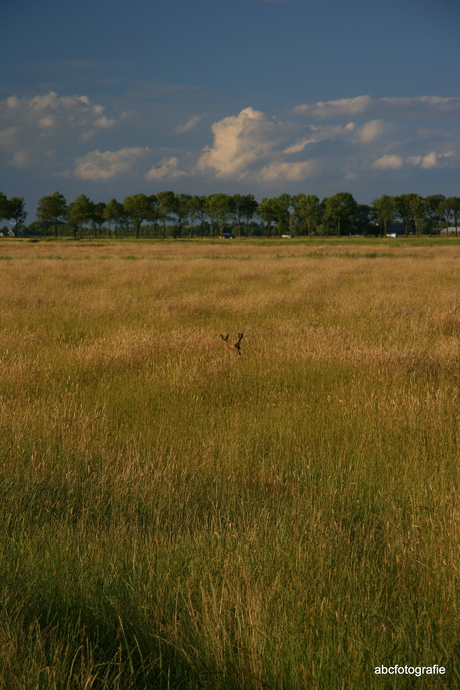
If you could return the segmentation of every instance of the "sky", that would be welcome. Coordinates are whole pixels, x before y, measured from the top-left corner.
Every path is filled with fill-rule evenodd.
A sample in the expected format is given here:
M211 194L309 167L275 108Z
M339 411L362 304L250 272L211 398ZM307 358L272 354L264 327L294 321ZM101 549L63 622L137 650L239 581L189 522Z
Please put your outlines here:
M8 196L24 196L30 221L34 219L38 198L60 190L69 202L82 193L98 202L142 192L150 194L165 190L206 195L216 192L254 194L258 200L286 192L315 194L321 198L343 191L351 192L359 203L369 203L379 195L404 193L460 195L460 2L454 0L119 0L4 0L0 12L0 190Z

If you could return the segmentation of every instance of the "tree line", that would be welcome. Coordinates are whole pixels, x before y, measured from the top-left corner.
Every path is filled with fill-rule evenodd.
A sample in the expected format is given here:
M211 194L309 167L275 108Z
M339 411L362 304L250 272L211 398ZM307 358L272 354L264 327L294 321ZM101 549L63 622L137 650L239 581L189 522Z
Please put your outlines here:
M390 224L400 223L405 234L433 234L443 228L454 226L457 235L460 212L460 197L449 197L439 194L423 197L417 194L404 194L397 196L381 195L369 205L358 203L350 192L341 192L321 200L314 194L280 195L257 202L254 195L227 194L219 193L203 196L163 191L153 195L137 194L126 197L122 203L116 200L96 203L83 194L68 204L63 194L58 191L39 200L36 213L38 220L25 228L26 211L24 199L19 197L8 198L0 191L0 218L11 222L10 233L16 236L26 233L57 237L64 234L72 234L76 238L92 233L95 237L146 236L160 237L209 236L223 235L227 230L239 236L260 235L288 235L299 236L355 234L372 234L386 235Z

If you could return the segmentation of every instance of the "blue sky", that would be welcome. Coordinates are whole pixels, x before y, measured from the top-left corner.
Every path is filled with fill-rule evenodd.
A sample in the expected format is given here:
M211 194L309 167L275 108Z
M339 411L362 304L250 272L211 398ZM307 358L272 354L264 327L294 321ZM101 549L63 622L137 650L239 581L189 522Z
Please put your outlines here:
M351 191L359 202L368 203L381 194L406 193L460 195L460 4L455 0L132 0L128 3L117 0L6 0L1 11L2 50L0 100L1 190L9 196L24 195L31 220L39 197L60 190L69 202L82 192L97 202L141 192L152 193L167 189L192 193L254 193L258 199L282 193L313 193L322 198L340 191Z

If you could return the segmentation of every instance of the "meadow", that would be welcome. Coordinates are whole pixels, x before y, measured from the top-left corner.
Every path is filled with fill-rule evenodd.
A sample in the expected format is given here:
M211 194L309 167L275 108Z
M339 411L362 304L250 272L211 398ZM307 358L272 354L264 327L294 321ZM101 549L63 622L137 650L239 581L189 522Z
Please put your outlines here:
M460 243L410 240L355 241L344 239L328 242L170 241L0 242L0 602L0 689L5 690L352 690L390 688L460 688L460 602L459 591L460 501L459 425ZM445 666L444 676L377 676L375 666ZM218 334L244 334L240 355L226 351Z

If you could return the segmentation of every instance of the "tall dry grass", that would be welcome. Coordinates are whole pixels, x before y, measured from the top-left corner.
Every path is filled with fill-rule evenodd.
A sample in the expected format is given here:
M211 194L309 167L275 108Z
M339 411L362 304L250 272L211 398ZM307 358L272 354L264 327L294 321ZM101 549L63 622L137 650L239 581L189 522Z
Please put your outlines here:
M1 541L0 688L89 688L336 689L394 687L374 674L377 664L445 665L445 677L397 677L400 688L460 688L458 659L459 453L458 399L460 314L459 245L444 246L209 243L1 243L0 358ZM241 357L225 352L218 334L244 332Z

